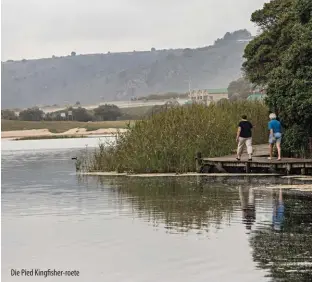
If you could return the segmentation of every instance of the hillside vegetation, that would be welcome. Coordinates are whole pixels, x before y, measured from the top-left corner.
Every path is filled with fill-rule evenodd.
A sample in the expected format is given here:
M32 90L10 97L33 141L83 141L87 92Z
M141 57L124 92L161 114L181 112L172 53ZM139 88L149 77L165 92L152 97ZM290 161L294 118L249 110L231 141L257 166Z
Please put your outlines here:
M222 38L215 41L214 45L195 49L154 50L141 52L114 53L87 55L77 55L73 52L69 57L53 57L46 59L14 61L9 61L2 63L2 108L23 108L36 106L59 104L74 104L77 100L83 105L104 101L121 100L129 100L134 97L139 97L153 94L173 92L184 93L188 91L190 80L192 89L213 88L225 88L233 80L241 77L242 54L247 43L244 39L251 39L251 34L246 30L241 30L232 33L228 33Z

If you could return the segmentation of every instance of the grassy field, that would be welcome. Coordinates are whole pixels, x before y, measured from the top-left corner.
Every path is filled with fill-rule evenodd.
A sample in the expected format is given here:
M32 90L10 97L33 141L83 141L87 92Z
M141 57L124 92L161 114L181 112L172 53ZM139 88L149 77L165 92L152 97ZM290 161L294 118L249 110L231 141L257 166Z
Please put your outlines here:
M8 120L1 120L1 131L27 130L38 129L47 129L53 133L62 133L73 128L85 128L89 131L100 129L111 128L127 128L128 121L114 121L92 122L87 122L65 121L30 121Z

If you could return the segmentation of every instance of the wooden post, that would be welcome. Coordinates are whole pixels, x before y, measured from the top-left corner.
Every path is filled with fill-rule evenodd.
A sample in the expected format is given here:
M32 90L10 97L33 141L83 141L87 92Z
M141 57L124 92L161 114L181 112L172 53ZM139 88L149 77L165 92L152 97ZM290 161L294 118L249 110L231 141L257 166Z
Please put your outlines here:
M245 166L246 170L246 173L250 173L250 162L246 162L246 168Z
M202 169L202 154L201 152L197 152L196 155L196 159L195 157L196 163L196 171L197 173L201 173Z

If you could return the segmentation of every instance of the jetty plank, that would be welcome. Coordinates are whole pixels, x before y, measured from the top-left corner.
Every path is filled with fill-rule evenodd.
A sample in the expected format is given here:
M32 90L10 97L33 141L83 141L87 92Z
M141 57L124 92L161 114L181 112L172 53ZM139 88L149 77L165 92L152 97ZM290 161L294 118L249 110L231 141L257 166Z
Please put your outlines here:
M268 158L268 145L259 145L255 147L252 161L248 161L247 157L241 159L240 161L236 160L236 155L232 155L220 157L210 158L201 157L200 153L198 154L196 159L197 169L198 172L204 172L206 171L211 172L215 171L224 173L225 172L231 173L232 172L237 172L237 170L242 170L246 173L250 173L256 171L262 172L270 170L276 172L282 173L288 175L293 174L312 175L312 159L288 158L284 158L281 160L274 159L270 160Z

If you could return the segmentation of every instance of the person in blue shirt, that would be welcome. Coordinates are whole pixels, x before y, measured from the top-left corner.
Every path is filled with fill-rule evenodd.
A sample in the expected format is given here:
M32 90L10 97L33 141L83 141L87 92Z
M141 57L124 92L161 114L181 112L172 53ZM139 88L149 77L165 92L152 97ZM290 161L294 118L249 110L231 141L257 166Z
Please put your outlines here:
M276 144L277 149L278 153L278 160L281 160L281 147L282 133L282 129L281 124L276 118L276 114L272 113L269 115L270 121L268 124L269 134L269 151L270 155L269 160L271 160L272 159L273 151L274 144Z

